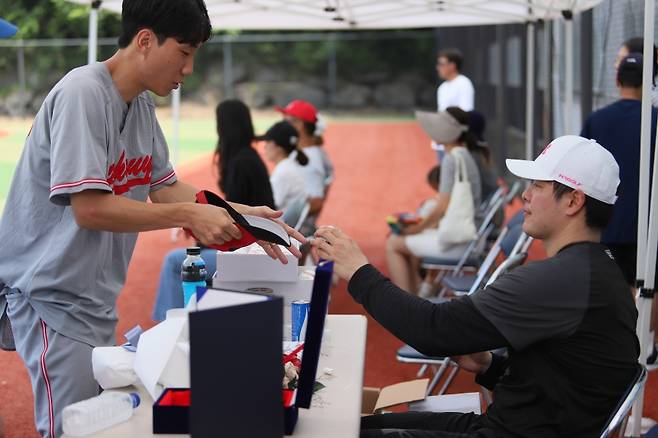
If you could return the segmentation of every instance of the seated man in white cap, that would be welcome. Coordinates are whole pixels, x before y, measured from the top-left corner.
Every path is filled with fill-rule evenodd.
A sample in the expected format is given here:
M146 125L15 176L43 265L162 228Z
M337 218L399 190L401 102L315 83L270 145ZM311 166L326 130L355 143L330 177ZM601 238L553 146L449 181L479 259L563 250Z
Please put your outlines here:
M600 244L600 235L612 213L619 181L619 168L612 155L595 141L576 136L564 136L555 140L533 161L507 160L508 169L518 176L532 181L523 194L525 216L523 230L543 242L549 258L516 268L475 294L441 304L434 304L402 291L370 265L356 243L337 228L325 227L318 230L313 244L319 256L335 262L335 272L349 281L349 293L380 323L400 339L425 354L433 356L451 356L464 368L477 374L476 381L493 390L493 402L484 415L452 413L413 412L370 416L362 419L361 437L596 437L638 372L639 345L635 332L637 313L623 276L606 247ZM497 356L488 351L503 347L509 349L508 357Z

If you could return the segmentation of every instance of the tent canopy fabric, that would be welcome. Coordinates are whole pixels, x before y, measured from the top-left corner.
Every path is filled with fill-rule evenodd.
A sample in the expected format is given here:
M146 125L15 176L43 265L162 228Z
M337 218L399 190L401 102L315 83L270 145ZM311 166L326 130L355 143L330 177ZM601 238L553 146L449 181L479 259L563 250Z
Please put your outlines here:
M372 29L390 29L480 25L510 23L520 23L542 19L553 19L561 16L563 10L578 12L590 9L602 0L393 0L240 0L205 0L214 29L267 30L337 30ZM117 12L121 11L122 0L103 0L101 8ZM91 4L93 0L70 0L76 3Z

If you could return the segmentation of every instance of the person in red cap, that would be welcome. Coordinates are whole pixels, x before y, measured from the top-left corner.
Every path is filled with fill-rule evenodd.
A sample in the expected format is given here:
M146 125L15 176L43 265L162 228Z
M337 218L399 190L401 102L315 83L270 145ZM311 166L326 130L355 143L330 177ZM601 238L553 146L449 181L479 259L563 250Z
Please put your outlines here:
M311 103L301 100L293 100L285 107L275 107L278 111L284 114L285 118L297 131L299 135L298 147L303 150L309 160L307 166L301 167L305 182L311 208L309 218L302 228L302 233L306 235L312 233L315 228L315 221L323 206L330 185L334 177L333 166L323 145L324 141L322 135L324 131L324 122L319 116L316 108Z

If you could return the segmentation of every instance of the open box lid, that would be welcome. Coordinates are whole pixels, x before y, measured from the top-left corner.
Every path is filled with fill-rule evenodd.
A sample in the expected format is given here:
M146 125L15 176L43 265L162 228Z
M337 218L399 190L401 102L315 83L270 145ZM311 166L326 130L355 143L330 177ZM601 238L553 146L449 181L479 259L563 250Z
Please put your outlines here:
M421 400L425 399L429 379L425 378L390 385L380 389L367 387L363 389L362 408L362 414L372 414L382 409L404 403Z
M297 407L309 408L313 393L323 334L325 318L328 310L329 294L332 282L333 270L333 262L320 260L316 269L308 315L303 354L301 363L295 403Z

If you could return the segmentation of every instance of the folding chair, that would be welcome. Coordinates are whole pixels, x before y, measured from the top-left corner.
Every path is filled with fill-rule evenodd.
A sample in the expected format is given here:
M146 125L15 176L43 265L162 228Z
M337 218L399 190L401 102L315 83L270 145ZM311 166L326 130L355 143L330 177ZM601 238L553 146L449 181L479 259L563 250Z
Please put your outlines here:
M466 249L463 255L459 258L422 258L421 267L429 272L436 272L438 274L429 276L431 281L424 281L419 292L419 296L426 296L432 288L432 284L439 284L443 276L448 272L460 275L467 272L475 272L482 261L482 254L485 250L488 242L495 241L498 237L500 232L495 220L498 213L502 211L502 207L511 203L522 187L522 183L516 179L506 194L502 187L498 188L488 199L481 203L479 217L483 217L476 238ZM521 216L518 221L523 221Z
M521 229L522 224L514 217L503 231L485 259L481 269L476 277L449 277L453 279L465 280L471 282L465 292L472 295L479 287L500 251L500 245L507 235L512 235L507 243L505 253L509 255L494 271L487 282L487 286L504 273L520 265L526 260L528 249L533 239L523 233ZM449 365L453 366L438 393L439 395L444 393L452 382L458 371L458 366L447 357L432 357L424 355L407 344L398 350L396 358L399 362L423 365L417 374L420 378L429 366L435 367L435 373L427 389L427 396L433 392ZM438 303L446 299L440 298L429 300ZM509 232L510 224L513 232Z
M299 229L306 219L310 210L310 206L309 202L305 199L300 199L289 206L283 213L281 220L288 225L292 227L296 230L300 230Z
M293 228L298 231L300 230L305 221L308 216L310 209L311 206L309 202L305 202L302 211L301 211L296 223L294 224Z
M516 197L522 186L522 182L516 179L510 188L504 199L506 204L510 204L514 199Z
M638 363L638 370L636 375L629 387L617 406L601 432L600 438L622 438L624 435L630 412L633 404L640 393L642 388L645 384L647 379L647 369L642 365Z
M466 271L474 272L480 264L480 255L483 251L489 236L494 229L493 220L496 214L502 207L504 202L502 189L498 189L491 197L491 199L485 202L487 204L486 213L478 229L476 237L473 241L471 241L460 258L440 257L430 257L421 259L421 267L428 272L418 292L419 296L428 296L434 285L440 284L440 280L446 272L451 271L456 275L459 275Z
M492 193L479 205L477 215L479 217L484 217L498 199L504 198L504 191L503 187L499 187Z
M457 296L473 293L483 285L500 253L503 253L506 259L514 256L525 247L526 252L529 245L525 246L526 241L531 238L522 232L522 223L512 223L512 227L508 224L503 230L483 261L475 276L463 277L465 276L447 276L443 278L441 283L445 289L450 289ZM504 268L509 270L509 264Z

